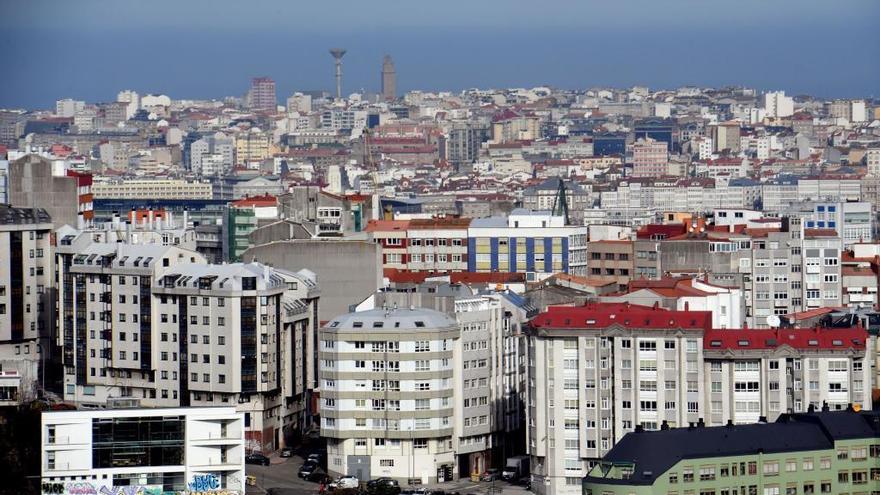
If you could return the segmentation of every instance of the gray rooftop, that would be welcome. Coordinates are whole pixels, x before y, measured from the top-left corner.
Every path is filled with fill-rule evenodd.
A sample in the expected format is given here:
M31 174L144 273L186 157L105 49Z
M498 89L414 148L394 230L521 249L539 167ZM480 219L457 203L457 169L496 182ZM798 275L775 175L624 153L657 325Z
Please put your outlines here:
M443 313L425 308L387 309L381 308L346 314L335 318L326 325L327 328L350 329L362 329L366 332L373 331L380 328L384 331L395 330L395 331L414 330L419 331L441 329L456 326L456 322Z
M0 225L25 225L43 223L51 223L52 221L50 216L44 208L21 208L9 206L10 205L0 204Z

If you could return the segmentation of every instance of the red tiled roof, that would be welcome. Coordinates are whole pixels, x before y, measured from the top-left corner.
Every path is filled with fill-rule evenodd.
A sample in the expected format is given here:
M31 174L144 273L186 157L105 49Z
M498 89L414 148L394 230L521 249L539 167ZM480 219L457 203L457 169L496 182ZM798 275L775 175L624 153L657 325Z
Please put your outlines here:
M409 220L370 220L365 230L366 232L389 231L404 231L408 229L410 222Z
M622 303L589 303L579 307L568 307L550 306L547 311L536 316L531 322L532 326L538 328L602 328L618 325L629 328L665 329L670 328L695 329L703 330L712 327L712 313L708 311L673 311L657 307L652 307Z
M714 329L706 331L704 335L704 350L735 349L761 349L768 350L786 346L796 349L865 349L868 334L865 329L857 327L851 328L831 328L797 329L784 328L776 329Z
M465 284L470 283L521 283L525 282L525 273L515 272L454 272L449 274L451 283L461 283Z
M268 194L261 196L248 197L232 202L230 206L239 207L257 207L274 206L278 204L276 197Z
M637 233L637 239L649 239L653 236L660 235L664 235L668 238L684 234L686 231L686 226L683 224L651 224L643 226Z
M803 320L812 318L824 315L832 312L836 310L836 308L824 307L820 307L822 308L817 308L789 314L785 317L790 321Z

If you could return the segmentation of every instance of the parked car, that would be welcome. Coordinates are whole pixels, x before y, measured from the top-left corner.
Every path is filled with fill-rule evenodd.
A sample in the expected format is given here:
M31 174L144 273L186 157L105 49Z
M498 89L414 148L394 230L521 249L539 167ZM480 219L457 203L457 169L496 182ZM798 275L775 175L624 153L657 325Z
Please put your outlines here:
M500 470L496 468L489 468L481 475L480 480L485 482L489 482L494 481L500 479Z
M372 495L397 495L401 493L398 481L391 478L384 477L368 481L366 487L368 492Z
M321 458L321 454L317 453L312 453L308 455L307 460L308 461L313 461L316 463L320 463Z
M253 453L249 454L245 457L246 464L254 464L266 466L270 465L270 459L266 456L258 452Z
M280 457L285 458L287 458L292 457L293 453L293 449L290 447L286 447L282 449L280 453Z
M335 481L330 484L330 488L337 489L349 489L358 488L359 484L359 481L357 477L348 475L349 476L341 476Z
M326 477L326 473L324 471L317 463L311 462L307 462L299 469L298 476L300 478L309 481L322 481Z

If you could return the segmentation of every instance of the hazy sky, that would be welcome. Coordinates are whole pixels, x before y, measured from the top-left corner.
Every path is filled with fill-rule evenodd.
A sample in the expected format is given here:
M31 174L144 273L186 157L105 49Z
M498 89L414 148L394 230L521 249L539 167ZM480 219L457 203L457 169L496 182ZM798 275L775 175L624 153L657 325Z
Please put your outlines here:
M598 85L663 87L737 84L830 96L880 96L880 0L736 0L728 3L709 0L621 0L596 2L584 0L455 0L433 1L167 0L0 0L0 50L3 67L0 106L49 107L56 98L70 97L95 101L112 100L119 89L131 88L143 92L163 92L175 98L219 97L244 94L251 76L268 75L277 81L280 101L295 90L332 88L334 64L326 49L336 45L349 49L344 61L344 91L378 90L382 55L389 53L396 62L399 90L548 85L575 89Z

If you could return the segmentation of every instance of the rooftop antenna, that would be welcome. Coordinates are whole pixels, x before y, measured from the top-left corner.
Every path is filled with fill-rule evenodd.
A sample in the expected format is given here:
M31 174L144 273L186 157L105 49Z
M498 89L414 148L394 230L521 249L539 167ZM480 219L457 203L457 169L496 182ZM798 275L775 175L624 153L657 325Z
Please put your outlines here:
M335 69L336 91L336 98L341 100L341 90L342 68L342 63L341 61L347 50L340 48L331 48L329 51L335 60Z

